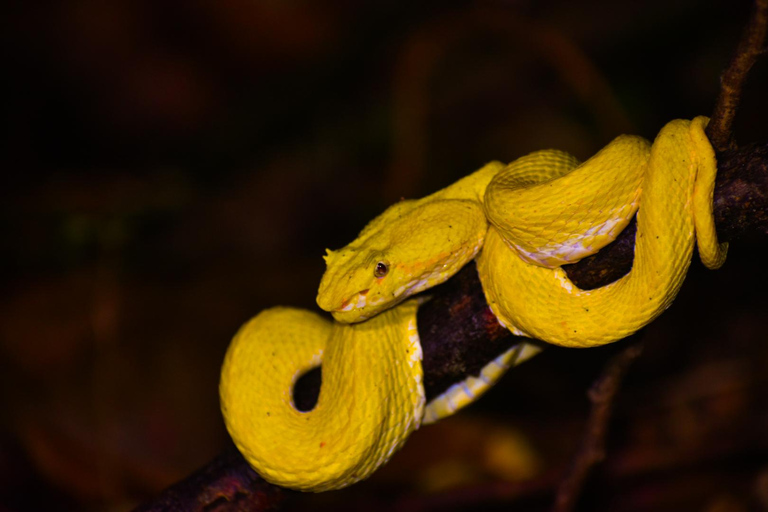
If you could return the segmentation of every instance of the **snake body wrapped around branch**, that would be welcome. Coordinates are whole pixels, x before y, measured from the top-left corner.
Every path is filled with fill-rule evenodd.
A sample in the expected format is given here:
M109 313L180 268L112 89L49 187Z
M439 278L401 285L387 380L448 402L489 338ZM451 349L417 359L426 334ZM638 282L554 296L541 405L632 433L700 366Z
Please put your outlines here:
M221 392L222 407L229 432L246 459L265 479L282 486L314 491L340 488L367 477L390 457L419 425L449 415L477 398L509 368L534 354L538 349L526 343L513 347L473 375L425 405L416 319L417 301L405 299L448 279L475 257L486 299L500 322L513 332L563 346L586 347L618 341L649 323L673 302L688 270L695 242L704 265L717 269L725 260L726 246L717 242L712 214L712 198L716 169L715 155L703 131L708 119L700 117L692 121L674 120L663 128L652 145L640 137L620 136L582 165L565 152L550 150L535 152L506 165L494 161L452 185L423 199L398 202L368 224L352 244L326 255L327 268L318 293L318 304L334 316L335 324L307 312L286 308L267 309L244 326L232 342L222 371ZM629 274L608 286L587 291L576 288L560 267L594 253L614 239L639 209L634 265ZM311 412L299 412L292 403L291 390L299 376L323 362L323 383L318 403Z

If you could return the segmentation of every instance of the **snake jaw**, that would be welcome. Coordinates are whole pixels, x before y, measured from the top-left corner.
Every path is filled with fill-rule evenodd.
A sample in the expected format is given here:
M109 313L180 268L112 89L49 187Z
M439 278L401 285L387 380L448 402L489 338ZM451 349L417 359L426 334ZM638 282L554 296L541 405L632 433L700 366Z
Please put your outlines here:
M321 281L317 297L317 303L322 309L331 313L336 320L345 323L354 323L362 321L379 312L367 311L372 304L381 302L380 297L381 292L380 287L381 278L375 278L367 263L360 263L361 259L366 260L371 258L353 249L339 250L327 259L328 267Z
M362 250L357 244L353 243L337 251L329 251L325 258L327 267L321 281L317 296L317 304L324 310L329 312L338 320L344 323L355 323L366 319L375 314L367 311L371 304L380 302L377 298L381 293L381 282L389 277L376 277L374 271L376 262L386 260L383 250Z
M344 312L351 311L354 309L360 309L366 306L367 301L366 296L371 289L366 289L357 293L351 297L347 299L342 302L341 307L333 311L340 311Z
M342 302L339 307L331 310L334 319L343 323L354 323L365 320L380 313L385 308L379 306L385 306L388 308L390 304L385 304L384 298L378 294L368 298L370 289L366 289L354 294Z
M381 289L369 296L370 288L357 293L342 302L341 306L331 311L335 320L344 323L353 323L366 320L422 291L435 285L434 279L429 276L421 276L397 287L394 291L383 293Z

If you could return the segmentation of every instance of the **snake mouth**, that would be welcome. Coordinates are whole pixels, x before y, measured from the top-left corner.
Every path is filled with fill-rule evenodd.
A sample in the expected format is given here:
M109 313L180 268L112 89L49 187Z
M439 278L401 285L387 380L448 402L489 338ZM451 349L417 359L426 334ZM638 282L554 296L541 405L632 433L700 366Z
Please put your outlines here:
M366 307L376 307L387 301L382 296L376 296L369 301L367 296L371 289L366 289L354 294L342 302L340 307L333 309L331 313L345 313L356 310L360 310ZM424 290L429 287L429 281L424 278L412 281L406 285L400 286L392 295L392 304L395 304L414 294Z
M335 309L334 312L346 312L351 311L354 309L361 309L367 305L367 299L366 297L370 290L371 289L366 289L359 292L344 300L339 308Z

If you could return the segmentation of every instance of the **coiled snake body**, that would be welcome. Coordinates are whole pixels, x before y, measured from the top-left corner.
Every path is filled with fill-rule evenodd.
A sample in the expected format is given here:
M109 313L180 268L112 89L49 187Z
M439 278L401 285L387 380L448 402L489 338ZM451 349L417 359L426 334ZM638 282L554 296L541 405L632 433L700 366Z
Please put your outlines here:
M450 186L423 199L398 202L366 226L357 239L341 250L328 252L317 303L337 320L333 324L313 313L280 307L262 312L239 331L229 348L223 368L220 390L223 414L230 434L248 461L264 478L279 485L313 491L341 488L368 476L394 453L421 421L435 421L474 400L508 368L536 352L524 344L511 349L474 375L425 405L416 319L417 302L406 298L448 279L475 256L487 302L501 323L515 333L563 346L589 347L622 339L650 322L672 303L687 272L695 242L704 265L715 269L725 261L726 245L717 243L711 211L716 169L715 155L703 131L708 119L699 117L692 121L676 120L665 125L652 145L640 137L620 136L582 165L565 152L550 150L535 152L506 165L494 162ZM614 239L639 208L633 269L618 281L596 290L582 291L570 282L561 267L593 253ZM292 404L291 390L299 375L323 362L323 382L317 405L311 412L298 412Z

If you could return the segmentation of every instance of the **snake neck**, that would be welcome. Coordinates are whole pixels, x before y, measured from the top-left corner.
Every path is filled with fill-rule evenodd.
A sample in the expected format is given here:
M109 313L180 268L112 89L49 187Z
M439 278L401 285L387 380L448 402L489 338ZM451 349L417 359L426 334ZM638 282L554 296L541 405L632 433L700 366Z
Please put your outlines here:
M321 491L341 488L365 478L387 461L419 424L424 408L420 347L415 317L417 305L411 300L370 320L356 325L333 324L312 313L286 308L268 309L243 327L230 345L222 372L221 401L227 428L240 451L262 477L274 484L305 491ZM308 412L300 412L292 405L291 390L297 378L319 362L322 356L322 386L316 407Z
M498 161L492 161L473 173L461 179L449 186L422 199L421 201L448 200L462 200L473 201L482 206L486 191L489 185L494 178L505 169L505 164Z

